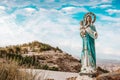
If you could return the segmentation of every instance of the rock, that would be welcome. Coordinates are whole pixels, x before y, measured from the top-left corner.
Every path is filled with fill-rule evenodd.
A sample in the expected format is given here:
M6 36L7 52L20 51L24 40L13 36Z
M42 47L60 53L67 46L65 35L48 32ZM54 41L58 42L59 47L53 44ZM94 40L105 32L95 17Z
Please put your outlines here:
M120 73L118 72L112 72L110 73L102 74L97 77L97 80L120 80Z

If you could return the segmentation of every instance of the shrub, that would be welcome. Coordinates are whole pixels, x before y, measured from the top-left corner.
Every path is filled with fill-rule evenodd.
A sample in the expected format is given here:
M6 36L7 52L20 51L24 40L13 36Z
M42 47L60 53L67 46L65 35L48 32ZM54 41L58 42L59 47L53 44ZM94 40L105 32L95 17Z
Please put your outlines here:
M42 68L46 70L50 69L49 68L47 64L45 66L44 64Z
M58 47L56 47L55 49L55 53L57 51L64 52Z
M51 67L50 70L57 71L59 70L58 67Z

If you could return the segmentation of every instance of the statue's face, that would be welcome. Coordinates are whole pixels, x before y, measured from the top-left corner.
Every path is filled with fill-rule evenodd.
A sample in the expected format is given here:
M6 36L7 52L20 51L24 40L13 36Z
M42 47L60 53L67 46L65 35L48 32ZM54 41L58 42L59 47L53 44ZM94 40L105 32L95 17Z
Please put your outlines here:
M92 20L91 16L87 16L87 21L89 22L93 21Z

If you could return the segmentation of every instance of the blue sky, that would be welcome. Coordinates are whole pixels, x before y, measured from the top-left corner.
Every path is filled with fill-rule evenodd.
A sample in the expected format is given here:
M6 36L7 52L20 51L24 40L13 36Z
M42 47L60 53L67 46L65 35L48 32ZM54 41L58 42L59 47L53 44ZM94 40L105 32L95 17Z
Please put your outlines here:
M79 34L79 26L80 28L79 21L83 19L83 15L88 12L93 12L96 14L97 18L95 25L99 35L97 40L96 38L96 50L97 58L114 59L120 60L119 58L120 56L120 28L120 5L119 7L120 1L118 0L68 0L19 0L0 0L0 37L0 46L4 46L14 44L19 44L36 40L49 44L56 47L57 46L59 47L66 52L71 54L74 56L80 57L80 55L82 48L82 40Z

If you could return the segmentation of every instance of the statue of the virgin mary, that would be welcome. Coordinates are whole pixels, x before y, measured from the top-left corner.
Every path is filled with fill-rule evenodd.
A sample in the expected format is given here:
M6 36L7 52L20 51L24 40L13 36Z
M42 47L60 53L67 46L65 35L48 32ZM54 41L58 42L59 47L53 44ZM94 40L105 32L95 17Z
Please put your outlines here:
M96 19L96 17L94 13L90 12L89 12L85 14L84 18L85 19L81 21L80 24L81 25L80 30L80 34L82 38L83 42L83 47L81 55L81 59L82 65L81 72L79 73L94 73L96 70L95 71L96 67L96 59L95 44L95 40L98 36L95 26L93 25Z

